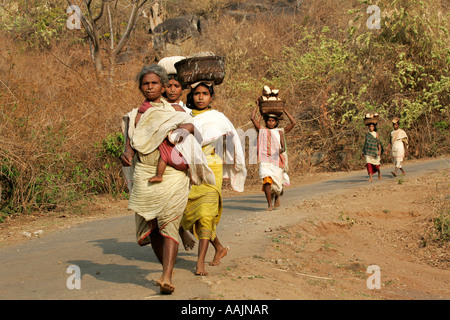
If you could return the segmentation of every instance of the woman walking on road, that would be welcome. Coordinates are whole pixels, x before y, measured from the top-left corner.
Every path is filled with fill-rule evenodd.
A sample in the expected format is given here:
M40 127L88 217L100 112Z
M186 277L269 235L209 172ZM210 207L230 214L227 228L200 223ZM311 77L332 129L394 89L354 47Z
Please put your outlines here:
M265 194L268 205L268 211L272 211L273 207L277 207L281 206L280 199L283 193L283 184L289 185L289 178L286 172L287 161L286 142L285 134L289 133L296 124L294 118L285 109L284 111L290 120L290 124L284 128L278 128L279 122L278 116L270 114L264 116L265 127L260 125L260 118L256 121L256 115L259 105L257 100L256 106L251 115L251 119L258 134L258 152L259 174L261 180L262 178L263 187L262 189ZM274 199L274 205L271 204Z
M246 176L245 159L238 134L233 125L223 113L211 109L211 103L214 97L214 86L207 82L200 82L191 85L191 91L188 95L186 104L188 108L192 109L190 113L193 117L196 130L200 133L202 141L202 148L207 160L208 165L214 173L216 183L214 185L205 183L192 186L181 224L184 230L190 230L198 240L198 256L195 274L202 276L208 275L205 266L205 259L209 243L213 245L215 253L211 266L218 265L223 257L227 254L227 249L220 242L216 231L222 212L222 184L223 178L230 178L233 189L242 193ZM227 148L226 153L233 153L235 157L229 162L221 157L218 153L222 148L224 136L233 147Z
M191 133L195 132L191 117L185 112L177 112L171 104L161 98L164 88L164 84L168 81L166 71L158 65L144 66L138 76L140 90L146 99L141 108L136 108L123 117L123 131L126 142L124 152L120 159L124 167L132 167L134 170L128 208L135 211L137 243L142 246L150 243L156 256L163 267L163 274L156 282L160 287L160 293L171 294L175 289L172 280L173 270L178 251L178 236L180 223L186 204L190 188L190 179L188 171L181 171L168 166L164 173L164 179L159 183L149 183L149 179L155 175L158 161L160 157L159 146L171 131L177 128L181 128Z
M378 179L380 180L382 179L381 170L380 165L381 167L381 155L383 151L383 148L376 129L377 124L372 122L367 124L369 132L365 135L365 141L361 157L365 157L366 167L370 178L369 182L373 181L372 175L378 172Z
M398 168L402 172L402 176L406 174L402 166L402 161L403 163L405 157L408 144L408 138L405 131L399 128L400 120L398 117L394 117L392 121L394 130L391 133L391 140L389 146L387 147L386 154L387 154L389 149L392 147L391 154L395 167L395 171L390 173L395 177L397 176Z

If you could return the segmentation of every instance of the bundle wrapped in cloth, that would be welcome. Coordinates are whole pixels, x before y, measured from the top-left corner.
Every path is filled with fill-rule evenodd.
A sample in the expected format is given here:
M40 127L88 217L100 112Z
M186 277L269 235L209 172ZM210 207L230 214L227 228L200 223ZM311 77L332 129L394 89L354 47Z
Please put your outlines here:
M172 56L170 57L166 57L161 59L158 63L158 64L166 70L167 74L171 75L172 74L177 74L177 71L175 67L175 64L180 61L186 59L186 57L182 56Z

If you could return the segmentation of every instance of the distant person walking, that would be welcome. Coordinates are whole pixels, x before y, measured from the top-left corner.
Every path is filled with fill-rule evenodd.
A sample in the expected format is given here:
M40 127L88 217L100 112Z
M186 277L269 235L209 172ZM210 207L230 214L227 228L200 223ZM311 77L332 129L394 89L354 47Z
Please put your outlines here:
M376 129L377 123L369 123L367 125L369 132L366 133L362 156L360 157L365 157L366 166L369 177L369 182L373 182L373 174L378 173L378 179L380 180L382 179L381 168L381 155L383 151L383 148Z
M402 176L406 174L402 166L402 161L403 163L405 156L406 158L406 153L408 145L408 136L404 130L399 128L400 120L397 116L392 119L393 129L395 129L391 132L391 136L390 143L386 150L386 155L391 147L391 154L393 162L395 166L395 170L391 174L395 177L397 176L398 168L402 172Z
M289 133L296 124L294 119L285 109L284 111L291 123L285 128L278 128L279 124L279 117L273 114L264 115L265 127L260 125L261 116L257 121L256 116L259 105L258 100L256 106L252 113L251 119L258 134L258 154L259 176L263 184L262 190L265 194L268 205L268 211L272 211L274 207L278 207L281 205L280 198L283 193L283 184L289 185L289 178L286 171L287 161L286 141L285 134Z

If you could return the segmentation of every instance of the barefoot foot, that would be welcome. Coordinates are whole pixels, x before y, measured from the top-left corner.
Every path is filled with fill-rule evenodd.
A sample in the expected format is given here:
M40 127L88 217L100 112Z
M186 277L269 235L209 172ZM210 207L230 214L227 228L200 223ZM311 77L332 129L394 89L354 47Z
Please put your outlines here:
M275 200L274 207L275 208L279 207L281 205L280 196L275 196Z
M193 238L189 232L180 229L180 236L184 247L186 251L192 250L194 247L196 243L195 238Z
M195 273L195 275L202 276L207 276L208 274L208 273L205 269L204 264L200 265L202 266L197 266Z
M175 286L173 284L166 282L162 282L158 285L160 285L160 293L163 294L172 294L175 290Z
M155 280L152 281L154 281L156 286L161 286L164 282L168 283L168 281L164 281L164 277L162 274L161 277L159 279ZM174 269L172 272L172 278L173 278L175 271Z
M229 250L229 248L227 247L221 247L223 248L217 251L216 252L213 261L212 261L208 264L211 266L216 266L220 264L222 258L226 256Z

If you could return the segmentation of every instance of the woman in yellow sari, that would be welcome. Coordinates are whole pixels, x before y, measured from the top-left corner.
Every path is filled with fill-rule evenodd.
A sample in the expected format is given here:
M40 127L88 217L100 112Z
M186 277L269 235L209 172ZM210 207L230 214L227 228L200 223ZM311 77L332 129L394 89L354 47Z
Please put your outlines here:
M205 82L191 85L192 89L187 98L187 107L192 109L191 114L194 119L195 133L202 141L202 149L206 156L208 165L214 173L216 185L208 184L194 185L191 190L181 223L184 230L190 230L199 241L198 256L195 274L203 276L208 274L205 268L205 259L209 243L213 245L215 253L211 266L218 265L223 257L227 254L227 249L222 245L217 236L216 229L221 217L223 207L221 190L223 178L231 177L231 185L237 191L243 191L246 174L244 157L238 134L229 120L221 113L215 110L211 110L210 104L214 96L213 85ZM234 148L227 148L226 153L234 153L232 161L228 161L229 157L227 157L225 163L217 152L222 145L224 136L231 141Z

